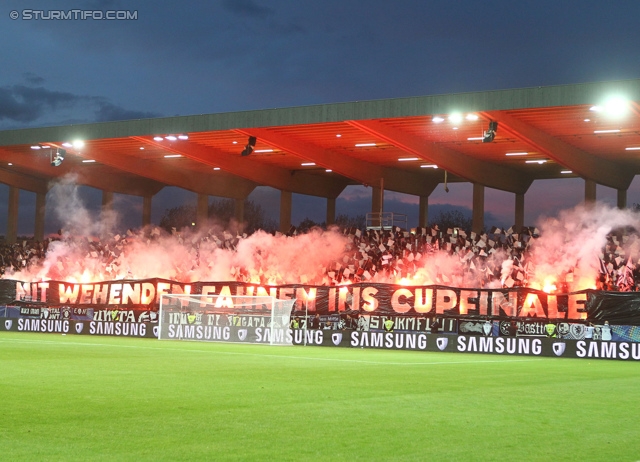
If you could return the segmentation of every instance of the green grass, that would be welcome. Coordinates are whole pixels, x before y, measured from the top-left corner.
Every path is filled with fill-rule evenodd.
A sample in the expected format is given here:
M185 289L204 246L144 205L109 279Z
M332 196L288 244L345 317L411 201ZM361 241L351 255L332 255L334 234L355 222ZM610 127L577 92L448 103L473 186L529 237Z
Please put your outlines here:
M100 337L86 337L2 332L0 342L0 460L524 460L601 460L634 461L640 459L640 418L640 364L617 361L595 361L311 347L277 347Z

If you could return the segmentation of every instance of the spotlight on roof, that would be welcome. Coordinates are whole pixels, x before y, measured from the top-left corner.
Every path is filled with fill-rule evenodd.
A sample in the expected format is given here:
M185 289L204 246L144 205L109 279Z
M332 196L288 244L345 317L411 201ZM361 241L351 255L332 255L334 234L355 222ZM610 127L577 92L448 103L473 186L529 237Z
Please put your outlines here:
M77 139L72 142L73 149L79 150L82 149L85 145L84 141L82 140Z
M489 129L484 132L482 142L485 143L491 142L494 140L497 130L498 126L498 122L494 121L490 121L489 124Z
M182 140L186 140L189 139L189 136L185 134L180 134L179 136L178 134L178 139Z
M55 154L51 153L51 165L55 167L57 167L61 165L64 159L66 154L66 150L58 148L57 147Z
M256 144L257 138L253 136L250 136L248 140L248 144L246 145L244 149L241 153L241 156L249 156L253 151Z

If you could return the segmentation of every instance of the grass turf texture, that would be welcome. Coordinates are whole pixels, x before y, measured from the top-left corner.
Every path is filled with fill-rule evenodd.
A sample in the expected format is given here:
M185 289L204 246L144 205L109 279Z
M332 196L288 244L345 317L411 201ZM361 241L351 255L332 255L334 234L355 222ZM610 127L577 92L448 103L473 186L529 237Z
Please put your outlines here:
M312 347L275 347L214 343L199 343L101 337L84 337L2 332L0 336L0 460L10 460L412 460L640 460L640 420L635 416L640 404L640 364L617 361L596 361Z

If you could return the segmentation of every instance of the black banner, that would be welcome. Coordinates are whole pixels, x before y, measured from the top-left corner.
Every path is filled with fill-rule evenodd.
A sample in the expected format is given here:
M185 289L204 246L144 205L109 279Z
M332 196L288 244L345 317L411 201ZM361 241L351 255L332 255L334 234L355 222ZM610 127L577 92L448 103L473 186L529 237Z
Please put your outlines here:
M25 332L46 333L68 335L99 335L125 337L134 337L157 338L158 332L158 324L147 322L124 322L78 321L70 319L50 319L28 318L0 318L0 331Z
M0 279L0 304L25 306L25 317L34 316L38 305L49 307L92 308L96 310L119 310L127 312L157 311L162 294L176 293L205 295L208 302L220 306L230 306L232 296L252 296L269 295L282 299L296 299L295 315L314 314L330 315L348 312L374 316L421 318L430 317L463 318L476 322L487 317L495 319L549 319L561 321L590 321L596 323L606 320L613 324L640 325L640 293L607 292L588 290L564 294L548 294L542 291L524 288L502 289L465 289L442 286L406 286L372 283L363 283L341 286L308 286L304 285L261 286L236 282L204 282L182 283L160 279L124 280L82 284L51 281L33 283Z
M323 346L353 348L408 350L437 352L487 354L506 356L558 357L582 359L607 359L640 361L640 343L624 341L603 341L587 339L580 340L532 337L509 337L486 335L445 335L422 332L390 332L378 331L293 329L282 327L271 329L267 327L246 327L231 325L223 326L184 324L173 324L168 327L168 338L179 340L235 342L240 343L288 343L299 346ZM0 331L49 333L67 335L106 335L110 336L158 338L158 325L154 323L141 323L59 320L20 318L0 318Z
M640 343L588 340L579 340L527 337L501 337L469 335L437 335L420 332L387 332L345 331L337 332L328 330L322 331L301 331L291 333L295 344L358 348L414 350L436 352L489 354L507 356L557 357L583 359L608 359L640 361Z

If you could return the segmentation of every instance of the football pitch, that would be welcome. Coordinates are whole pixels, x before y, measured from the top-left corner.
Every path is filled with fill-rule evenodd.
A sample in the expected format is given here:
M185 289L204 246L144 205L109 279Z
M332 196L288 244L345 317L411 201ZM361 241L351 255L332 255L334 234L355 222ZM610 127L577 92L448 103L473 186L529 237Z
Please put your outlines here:
M640 460L640 365L633 362L375 350L184 342L126 338L70 336L2 332L0 336L0 460L455 460Z

